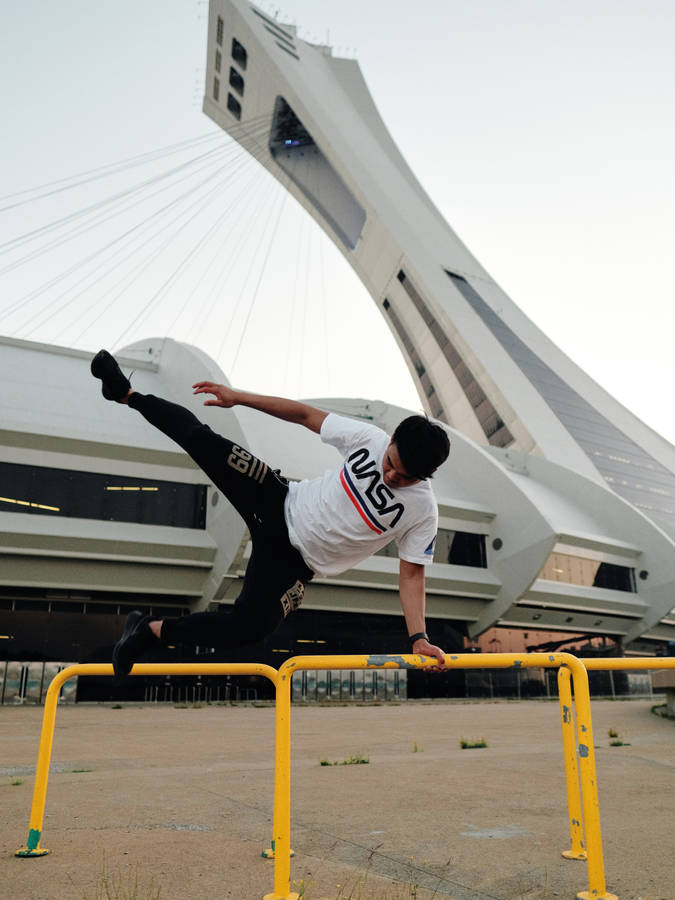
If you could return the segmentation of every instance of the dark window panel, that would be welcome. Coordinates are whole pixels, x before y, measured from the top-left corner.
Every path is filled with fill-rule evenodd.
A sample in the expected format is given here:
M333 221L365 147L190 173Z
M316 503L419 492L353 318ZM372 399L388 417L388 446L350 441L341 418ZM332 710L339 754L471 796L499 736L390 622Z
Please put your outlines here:
M234 61L237 62L241 69L246 70L247 66L247 52L243 45L234 37L232 41L231 55Z
M230 112L239 120L241 117L242 108L239 102L232 94L228 92L227 101L227 107Z
M229 85L242 97L244 93L244 80L240 73L233 67L230 67L229 78Z
M595 578L593 586L635 593L636 591L634 569L628 567L602 562L598 568Z
M434 553L434 562L440 563L482 568L487 568L487 563L485 535L481 534L450 530L440 528L438 532Z
M153 480L7 463L0 463L0 511L92 519L205 529L206 503L206 486Z

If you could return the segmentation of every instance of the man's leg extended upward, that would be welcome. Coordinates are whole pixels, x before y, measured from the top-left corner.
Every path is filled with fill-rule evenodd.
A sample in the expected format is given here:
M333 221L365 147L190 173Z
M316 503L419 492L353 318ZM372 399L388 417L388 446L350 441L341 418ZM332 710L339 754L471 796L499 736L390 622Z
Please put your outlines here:
M256 642L276 629L285 616L299 605L304 591L304 585L312 576L301 555L290 543L284 515L284 503L288 488L285 480L246 450L214 432L183 407L154 396L135 392L113 357L103 349L93 358L91 373L102 381L102 394L107 399L128 405L185 450L215 485L230 501L245 521L251 535L253 548L240 594L231 610L219 612L201 612L178 618L156 620L133 611L127 618L123 634L113 652L113 664L117 675L128 674L137 658L158 639L167 644L204 645L226 649Z

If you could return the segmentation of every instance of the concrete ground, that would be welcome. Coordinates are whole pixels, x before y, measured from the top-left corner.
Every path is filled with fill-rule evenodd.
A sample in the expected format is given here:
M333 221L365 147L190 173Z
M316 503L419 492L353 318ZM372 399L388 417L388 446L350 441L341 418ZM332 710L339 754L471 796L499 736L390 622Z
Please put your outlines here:
M548 900L571 897L588 887L586 864L560 857L569 844L558 704L544 701L494 702L451 701L368 707L294 707L292 714L292 877L304 900L443 900ZM13 852L26 841L42 708L0 708L0 897L21 900L216 900L259 900L273 889L273 863L260 857L271 836L273 774L274 710L270 707L79 706L58 709L42 844L53 852L42 859L14 859ZM675 723L652 715L649 700L592 702L607 886L622 900L675 900ZM320 759L338 763L355 754L369 757L369 764L320 766ZM486 749L460 750L459 739L486 738ZM610 728L629 746L609 747Z

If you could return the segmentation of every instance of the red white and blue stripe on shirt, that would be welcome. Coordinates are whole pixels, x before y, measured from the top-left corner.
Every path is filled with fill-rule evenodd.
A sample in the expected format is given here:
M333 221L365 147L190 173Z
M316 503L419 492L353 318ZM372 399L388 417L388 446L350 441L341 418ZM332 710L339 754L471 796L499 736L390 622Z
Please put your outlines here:
M388 530L386 526L377 519L362 496L357 489L345 465L340 474L340 480L345 491L359 514L368 527L378 534L382 534Z

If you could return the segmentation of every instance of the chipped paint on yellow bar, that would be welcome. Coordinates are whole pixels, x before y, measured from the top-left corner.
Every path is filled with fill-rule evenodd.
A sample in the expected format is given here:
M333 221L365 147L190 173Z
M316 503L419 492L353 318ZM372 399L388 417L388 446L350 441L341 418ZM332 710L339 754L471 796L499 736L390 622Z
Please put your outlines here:
M394 668L415 669L428 663L429 659L435 662L432 657L418 656L416 658L420 662L410 662L402 655L372 654L366 658L365 668L370 668L374 667L381 668Z

